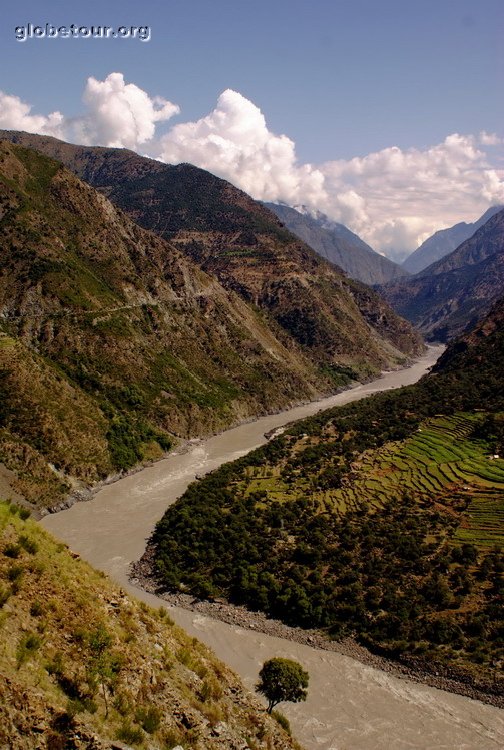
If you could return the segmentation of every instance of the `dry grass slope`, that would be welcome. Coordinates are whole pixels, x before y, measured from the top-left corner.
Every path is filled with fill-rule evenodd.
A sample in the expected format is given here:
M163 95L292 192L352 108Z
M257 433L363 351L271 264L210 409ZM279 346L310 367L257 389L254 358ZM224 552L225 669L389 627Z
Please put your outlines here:
M252 696L246 693L235 675L204 646L175 626L164 609L155 611L129 597L29 519L15 506L0 502L0 746L14 750L49 749L104 750L119 741L138 748L169 750L179 745L202 750L209 748L288 750L297 746Z

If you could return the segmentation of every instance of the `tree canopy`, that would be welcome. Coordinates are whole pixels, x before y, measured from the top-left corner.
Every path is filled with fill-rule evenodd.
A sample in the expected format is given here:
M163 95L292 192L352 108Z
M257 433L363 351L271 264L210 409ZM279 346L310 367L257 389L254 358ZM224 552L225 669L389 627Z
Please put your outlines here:
M309 675L299 663L289 659L276 657L265 662L259 674L260 680L255 689L267 698L269 714L277 704L284 701L299 702L306 700Z

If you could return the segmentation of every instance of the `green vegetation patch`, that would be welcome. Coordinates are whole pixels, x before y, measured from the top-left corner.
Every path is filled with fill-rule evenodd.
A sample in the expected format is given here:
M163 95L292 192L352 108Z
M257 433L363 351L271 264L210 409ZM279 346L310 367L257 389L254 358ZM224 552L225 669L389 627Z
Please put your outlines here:
M278 438L231 464L225 465L191 486L157 525L153 540L159 580L170 589L183 589L201 597L224 597L294 625L323 628L336 639L350 635L377 651L430 664L448 664L471 681L497 675L504 629L502 600L504 560L501 549L504 482L502 458L497 459L504 402L500 380L499 358L490 358L469 376L464 369L427 376L418 385L324 412L294 425Z

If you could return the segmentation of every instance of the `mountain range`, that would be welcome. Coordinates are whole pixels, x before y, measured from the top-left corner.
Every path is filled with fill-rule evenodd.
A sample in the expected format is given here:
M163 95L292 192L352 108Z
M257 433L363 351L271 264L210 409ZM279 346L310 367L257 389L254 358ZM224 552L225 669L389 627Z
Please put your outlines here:
M438 231L422 243L412 254L408 256L402 264L402 268L412 274L417 274L453 251L463 242L468 239L496 213L502 210L503 206L492 206L474 223L461 222L449 228Z
M268 314L313 358L324 366L338 364L368 371L372 359L379 368L390 358L390 344L408 352L418 351L418 339L407 341L412 331L384 306L381 298L364 285L349 280L286 230L270 211L237 188L205 171L188 164L174 166L147 159L127 150L72 146L48 137L4 131L0 131L0 136L40 151L60 161L83 180L102 192L137 223L167 239L223 285ZM375 330L369 338L369 326Z
M495 213L468 239L455 250L429 266L414 276L384 285L379 290L397 312L412 322L428 339L444 341L452 339L472 327L488 312L492 305L504 292L504 209Z
M267 207L275 213L288 229L316 251L319 255L345 271L351 279L352 278L371 286L384 283L409 275L402 267L376 252L357 235L342 224L332 221L324 214L318 211L313 212L305 207L292 208L284 204L266 203Z

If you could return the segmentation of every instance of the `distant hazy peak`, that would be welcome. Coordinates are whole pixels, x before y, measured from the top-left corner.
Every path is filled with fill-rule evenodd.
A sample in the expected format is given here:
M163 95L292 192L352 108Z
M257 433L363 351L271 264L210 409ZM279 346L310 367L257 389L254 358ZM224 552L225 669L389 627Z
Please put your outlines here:
M321 256L343 270L352 278L372 286L389 282L408 275L406 271L389 259L379 254L358 236L344 225L334 221L321 211L302 205L291 207L282 203L265 203L266 207L273 211L289 230L309 245Z
M402 268L413 274L419 273L429 266L455 250L461 243L468 239L494 215L504 207L497 205L489 208L479 219L472 223L460 222L450 228L439 230L421 244L402 264Z

